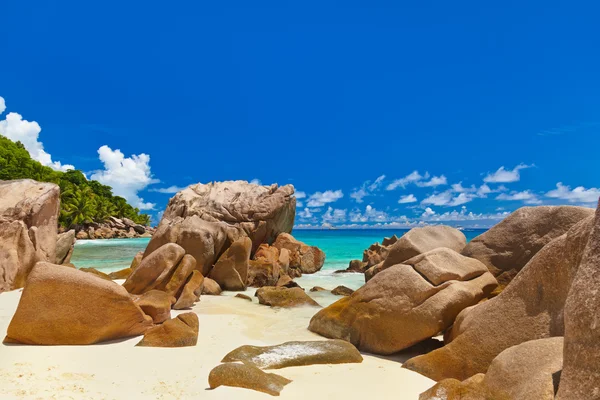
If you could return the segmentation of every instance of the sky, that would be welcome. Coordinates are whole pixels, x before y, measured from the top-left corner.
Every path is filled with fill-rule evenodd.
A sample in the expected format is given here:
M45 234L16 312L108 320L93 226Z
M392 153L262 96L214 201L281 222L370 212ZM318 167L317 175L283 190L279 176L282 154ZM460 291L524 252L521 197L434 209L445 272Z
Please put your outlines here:
M36 1L5 0L2 5L0 81L0 134L23 142L33 158L56 169L76 168L106 185L157 220L174 193L192 183L239 179L270 184L294 184L297 196L296 227L408 226L430 223L448 223L464 226L489 226L521 206L567 204L594 207L600 194L600 26L597 22L600 6L597 2L513 1L494 2L314 1L126 2Z

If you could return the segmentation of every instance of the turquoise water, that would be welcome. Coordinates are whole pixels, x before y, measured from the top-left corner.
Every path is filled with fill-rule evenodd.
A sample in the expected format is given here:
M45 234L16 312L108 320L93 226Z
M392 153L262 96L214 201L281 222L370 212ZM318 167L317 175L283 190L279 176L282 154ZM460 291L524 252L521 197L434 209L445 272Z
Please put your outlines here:
M299 240L311 245L317 246L325 252L326 260L323 271L332 271L346 268L351 259L362 259L362 251L375 242L381 242L384 237L389 237L395 234L400 236L408 230L298 230L293 232L294 236ZM84 240L77 242L71 262L78 267L93 267L108 272L128 267L136 252L144 250L150 238L138 238L136 239ZM463 230L468 241L486 230Z

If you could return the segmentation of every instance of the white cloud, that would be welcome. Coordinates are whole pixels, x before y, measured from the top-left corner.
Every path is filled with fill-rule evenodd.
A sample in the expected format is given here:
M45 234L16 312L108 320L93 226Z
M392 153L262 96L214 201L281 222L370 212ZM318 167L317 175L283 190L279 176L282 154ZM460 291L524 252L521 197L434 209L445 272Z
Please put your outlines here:
M443 175L439 176L433 176L429 181L421 182L416 182L416 185L420 187L436 187L442 185L447 185L447 178Z
M437 194L433 194L421 201L421 205L427 205L444 206L449 204L452 200L453 196L451 191L445 191Z
M448 205L451 206L456 206L465 204L472 201L475 197L474 195L466 193L460 193L459 195L455 197L450 201Z
M419 182L423 179L429 178L429 174L427 172L424 177L416 170L411 173L403 178L395 180L386 187L388 191L397 189L399 187L405 188L407 184Z
M423 213L422 216L424 218L430 217L436 214L430 207L427 207Z
M187 188L187 186L181 187L175 185L165 188L155 188L147 190L150 192L155 192L167 194L173 194L178 192Z
M262 185L262 184L261 180L260 180L256 178L254 179L252 179L249 183L258 185Z
M342 223L346 221L346 214L347 210L345 209L333 209L332 207L328 207L328 209L322 216L322 222L325 223Z
M495 173L490 173L484 178L484 182L489 183L509 183L516 182L520 180L520 170L526 169L531 167L534 165L518 164L514 169L510 170L506 170L504 166L501 166Z
M418 201L416 197L412 194L407 195L401 196L399 200L398 199L398 203L402 204L413 203Z
M380 175L369 187L370 192L374 191L379 188L379 187L385 178L385 175Z
M558 182L555 189L546 193L546 197L559 199L568 201L572 203L594 203L598 202L600 195L600 189L594 188L587 189L581 186L575 188L571 190L570 186L563 185L562 182Z
M462 186L462 182L460 182L456 184L452 184L451 187L454 192L461 193L474 192L477 190L473 184L472 186L466 188Z
M386 212L382 211L376 209L370 205L366 205L364 212L359 211L361 210L356 209L350 212L350 222L383 222L387 221L390 217Z
M541 204L541 202L538 198L536 194L528 190L520 192L516 192L514 191L509 194L505 193L502 193L496 197L496 200L515 201L522 201L526 204Z
M368 192L363 188L359 188L361 189L356 190L350 194L350 197L354 199L357 203L361 203L363 202L363 198L367 196L368 194Z
M118 149L113 151L110 147L104 145L98 149L99 158L104 163L104 170L95 171L90 178L96 180L113 188L114 194L123 197L130 203L141 210L150 210L154 208L155 204L151 203L146 203L138 196L138 192L146 188L148 185L160 182L152 177L149 163L150 157L145 154L133 155L130 157L124 157L123 153Z
M296 203L296 207L299 208L304 207L304 203L301 201L297 201Z
M385 175L381 175L372 182L372 184L370 180L363 183L361 187L353 191L349 196L354 199L357 203L362 203L364 197L371 195L374 191L378 190L382 183L385 178Z
M297 199L301 199L306 197L306 193L302 191L297 191L295 192L295 196Z
M328 190L324 192L316 192L311 195L308 199L307 207L320 207L326 205L324 204L335 202L343 197L343 193L341 190L331 191L333 190Z
M21 115L15 112L9 112L4 120L0 120L0 134L15 142L20 141L29 153L32 159L39 161L43 165L50 167L56 170L63 171L74 169L74 166L66 164L64 165L57 161L52 161L51 155L44 150L43 144L39 139L39 135L41 131L41 127L37 122L24 120ZM6 108L4 99L0 97L0 115Z

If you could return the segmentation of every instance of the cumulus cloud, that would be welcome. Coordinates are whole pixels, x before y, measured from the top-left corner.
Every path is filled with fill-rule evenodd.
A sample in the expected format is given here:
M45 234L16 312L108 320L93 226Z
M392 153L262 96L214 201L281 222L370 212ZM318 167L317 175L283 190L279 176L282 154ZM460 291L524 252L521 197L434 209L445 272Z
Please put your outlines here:
M453 195L451 191L445 191L437 194L433 194L421 201L421 205L428 205L443 206L447 205L452 201Z
M401 196L399 200L398 201L399 204L404 204L413 203L418 201L416 197L412 194L407 195Z
M556 189L550 191L546 193L546 197L559 199L567 201L573 203L594 203L598 202L600 195L600 189L594 188L586 189L585 187L581 186L571 189L570 186L565 185L561 182L556 184Z
M331 207L328 207L327 211L322 215L322 222L331 224L332 223L342 223L346 221L346 216L347 210L345 209L335 209Z
M187 186L181 187L175 185L165 188L154 188L147 190L150 192L156 192L166 194L173 194L187 188Z
M416 182L416 185L420 187L435 187L443 185L447 185L447 178L443 175L439 176L434 176L428 181Z
M436 214L430 207L427 207L423 213L422 216L422 218L427 218L432 216Z
M381 175L372 182L370 180L363 183L361 187L354 190L349 196L354 199L357 203L362 203L364 197L368 196L379 189L382 183L385 178L385 175Z
M295 192L295 196L297 199L301 199L306 197L306 193L302 191L297 191Z
M413 183L419 182L423 179L429 179L429 174L427 173L423 176L416 170L411 173L403 178L397 179L387 185L386 189L388 191L397 189L399 187L405 188L408 184Z
M95 171L90 178L96 180L104 184L112 187L114 194L123 197L130 203L141 210L152 210L156 204L144 202L137 194L151 184L160 182L157 179L153 179L149 163L151 158L144 153L127 157L119 150L113 150L109 147L105 145L98 149L99 158L104 165L104 170Z
M522 201L526 204L541 204L541 202L535 193L528 190L524 190L526 191L518 192L514 191L509 194L507 193L502 193L496 197L496 200L513 201Z
M59 171L73 170L75 166L66 164L64 165L57 161L53 161L51 155L44 150L43 144L39 139L39 135L41 131L41 127L37 122L24 120L22 116L15 112L9 112L4 120L0 120L0 134L15 142L20 141L29 153L32 159L39 161L43 165L47 166ZM0 97L0 115L6 108L4 99Z
M250 182L251 184L262 185L262 184L261 180L260 180L256 178L254 180L253 178Z
M328 190L324 192L316 192L311 195L308 199L307 207L320 207L325 205L336 201L343 198L343 194L342 190L338 190L332 191L333 190Z
M533 166L533 165L520 164L511 170L507 170L503 165L497 171L493 173L489 173L484 179L484 183L509 183L516 182L520 180L520 171L529 168Z
M386 212L376 209L370 205L366 205L364 212L362 212L358 209L353 210L350 214L350 222L383 222L388 221L390 217Z

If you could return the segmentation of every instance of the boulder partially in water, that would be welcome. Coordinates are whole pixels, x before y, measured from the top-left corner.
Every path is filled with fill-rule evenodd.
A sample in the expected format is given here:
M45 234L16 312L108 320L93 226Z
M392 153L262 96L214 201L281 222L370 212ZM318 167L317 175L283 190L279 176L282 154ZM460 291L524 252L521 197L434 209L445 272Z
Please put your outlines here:
M385 259L379 263L371 267L365 271L365 278L367 281L380 272L392 266L399 264L416 256L438 248L447 248L460 253L466 245L466 236L459 230L449 226L441 225L436 226L429 226L412 229L397 240L387 249Z
M304 290L298 287L289 288L285 287L272 287L266 286L258 289L256 293L260 304L267 305L273 307L284 307L286 308L302 306L318 306L320 305L304 292Z

